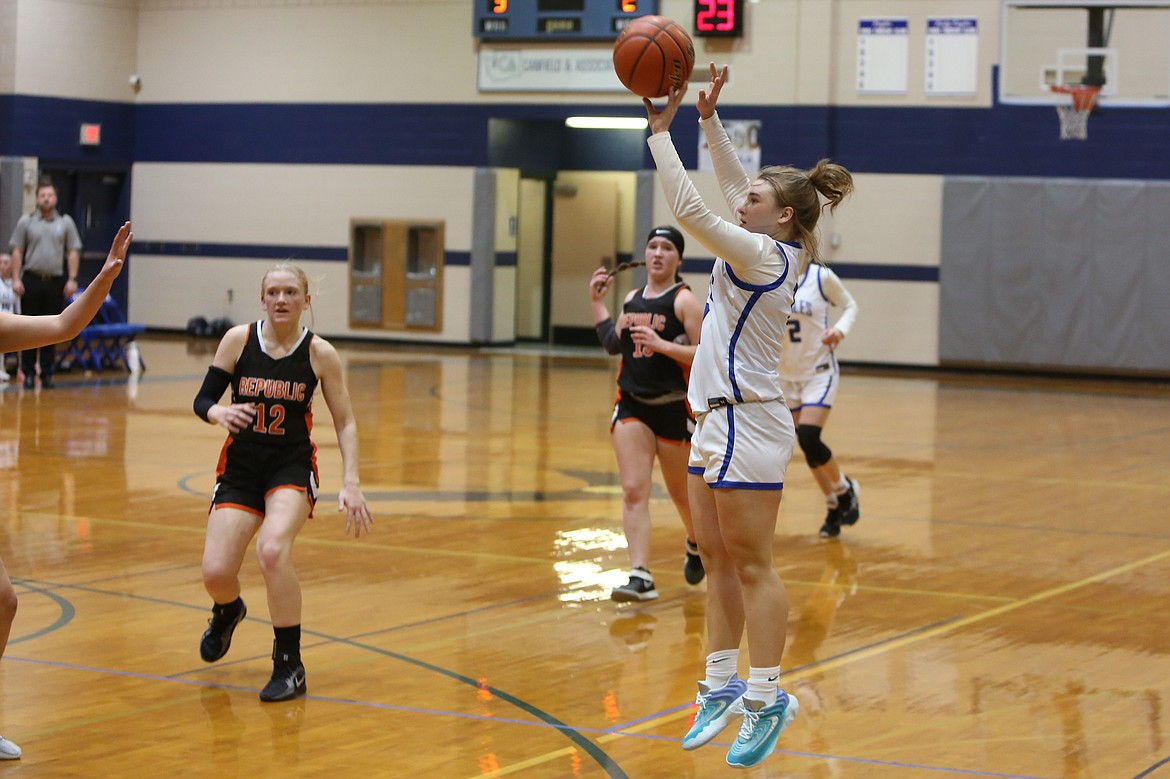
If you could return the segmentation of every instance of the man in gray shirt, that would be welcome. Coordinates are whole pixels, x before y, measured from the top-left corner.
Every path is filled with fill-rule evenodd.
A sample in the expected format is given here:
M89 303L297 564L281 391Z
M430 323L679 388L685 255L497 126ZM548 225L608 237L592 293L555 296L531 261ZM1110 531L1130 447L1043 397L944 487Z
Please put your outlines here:
M66 301L77 291L77 281L82 243L76 225L70 216L58 213L56 209L58 198L55 185L43 178L36 189L37 210L19 219L10 242L12 249L13 290L21 299L21 312L27 315L55 315L61 313ZM52 387L52 374L56 347L50 345L21 353L21 365L24 375L24 387L30 389L35 387L36 367L39 355L41 387Z

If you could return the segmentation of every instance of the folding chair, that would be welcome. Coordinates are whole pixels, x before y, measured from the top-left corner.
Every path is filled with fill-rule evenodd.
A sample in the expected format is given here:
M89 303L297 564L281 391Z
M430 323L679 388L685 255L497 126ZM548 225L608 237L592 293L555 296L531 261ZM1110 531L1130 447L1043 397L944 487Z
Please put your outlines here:
M145 365L139 350L127 348L137 335L145 330L145 326L127 322L124 314L111 296L107 295L95 317L68 346L63 352L59 352L56 362L57 368L67 370L75 365L80 365L83 369L95 371L119 367L131 372L144 369ZM137 359L137 366L131 365L131 359Z

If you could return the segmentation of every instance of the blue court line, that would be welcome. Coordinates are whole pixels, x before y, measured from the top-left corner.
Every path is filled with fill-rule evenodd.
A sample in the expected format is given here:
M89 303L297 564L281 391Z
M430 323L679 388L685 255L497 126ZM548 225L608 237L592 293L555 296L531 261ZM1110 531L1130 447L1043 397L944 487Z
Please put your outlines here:
M615 735L613 729L574 727L558 721L538 716L539 722L505 717L481 715L369 701L309 694L301 697L307 700L395 712L446 717L527 727L550 728L561 732L572 738L574 734ZM819 753L777 749L772 754L823 760L836 760L853 763L957 774L967 776L990 777L994 779L1050 779L1032 775L1012 774L843 756ZM21 657L8 657L12 661L47 667L104 674L151 681L170 682L201 688L226 690L240 692L258 692L258 688L218 683L210 683L176 677L133 672ZM677 743L681 743L681 738L635 733L617 733L623 737ZM625 773L607 758L608 765L620 772L609 775L625 777ZM381 653L378 649L343 640L338 641ZM709 746L729 747L730 743L714 741ZM493 687L476 685L480 689L496 692ZM1133 779L1140 779L1150 774L1148 770ZM513 702L510 696L500 695L501 699ZM534 709L521 705L522 709L533 713ZM1168 758L1152 768L1169 762ZM455 674L454 678L466 679Z
M489 692L495 697L518 708L557 730L596 761L606 774L614 779L629 779L627 774L598 746L582 735L585 730L568 725L550 714L504 691L453 671L404 655L349 639L311 631L303 632L336 643L343 644L404 662L463 683L471 687ZM130 677L165 680L201 686L210 686L195 681L183 679L176 675L162 676L93 668L21 658L8 659L43 665L88 670ZM58 588L70 588L92 593L125 597L155 603L204 610L192 605L144 596L130 595L63 583L40 583ZM29 587L68 607L71 616L75 611L68 601L41 588ZM58 621L54 625L28 638L58 629L70 620ZM245 662L261 658L246 658L234 662ZM497 717L483 719L502 721Z
M1133 779L1142 779L1153 774L1153 772L1159 768L1170 764L1170 757L1167 757L1156 763L1133 777Z
M58 618L51 624L35 632L15 638L10 638L8 644L10 645L37 638L52 633L68 624L76 615L76 611L72 603L47 589L30 584L28 579L11 578L12 584L21 586L30 591L42 594L57 604L60 610Z

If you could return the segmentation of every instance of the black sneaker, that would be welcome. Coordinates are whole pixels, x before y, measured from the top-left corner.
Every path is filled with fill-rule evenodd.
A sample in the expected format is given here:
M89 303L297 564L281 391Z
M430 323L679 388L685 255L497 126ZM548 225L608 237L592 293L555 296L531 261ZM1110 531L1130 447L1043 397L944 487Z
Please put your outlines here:
M273 659L274 667L270 680L260 693L259 697L262 702L277 702L295 699L299 695L304 695L307 690L305 669L299 658L294 660L287 654L277 654L274 647Z
M243 600L239 598L239 611L234 614L224 614L224 608L217 604L213 608L213 616L208 621L209 625L202 637L200 645L200 655L205 662L214 662L222 658L229 650L233 633L237 626L245 617L247 613L246 606Z
M615 588L611 592L611 599L617 602L633 602L657 599L658 595L649 572L636 568L631 571L629 581L625 585Z
M839 524L846 525L854 525L858 520L860 515L859 498L860 487L856 481L846 477L849 488L844 494L838 495L838 516Z
M697 545L689 539L686 540L686 552L684 562L684 577L687 583L691 585L697 585L705 578L705 570L699 552Z
M826 517L819 531L820 538L837 538L840 534L839 505L828 509Z

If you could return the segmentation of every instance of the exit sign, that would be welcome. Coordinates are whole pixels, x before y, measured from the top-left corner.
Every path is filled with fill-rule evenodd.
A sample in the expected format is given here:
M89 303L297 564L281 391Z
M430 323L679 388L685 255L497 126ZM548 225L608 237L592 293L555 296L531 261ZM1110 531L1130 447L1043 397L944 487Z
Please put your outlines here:
M101 142L101 125L96 123L82 123L80 126L80 137L79 141L81 146L99 146Z

